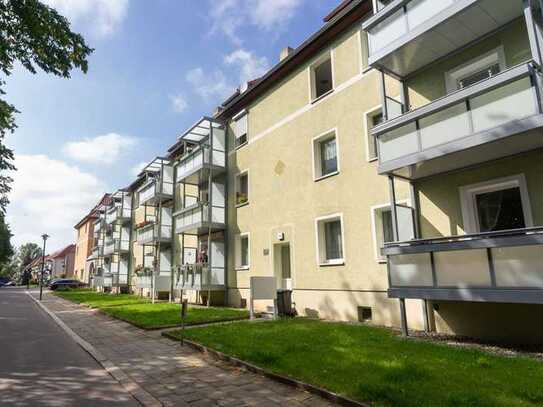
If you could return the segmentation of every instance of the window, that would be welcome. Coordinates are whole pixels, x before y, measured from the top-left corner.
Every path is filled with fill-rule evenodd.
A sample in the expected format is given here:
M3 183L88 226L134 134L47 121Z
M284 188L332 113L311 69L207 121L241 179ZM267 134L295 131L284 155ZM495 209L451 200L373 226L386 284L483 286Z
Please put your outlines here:
M316 220L317 243L318 263L321 265L338 265L344 263L343 221L341 215L334 215Z
M530 204L525 177L522 174L460 188L465 229L467 233L489 232L514 229L520 229L533 226Z
M249 179L248 172L240 173L236 178L236 205L243 205L249 202Z
M236 115L233 119L233 124L235 139L235 146L236 148L246 144L248 140L247 136L248 130L248 113L244 110Z
M505 69L505 56L503 46L501 46L481 56L451 70L445 74L447 92L449 93L472 85L479 82L487 79L497 74Z
M382 109L383 108L379 107L370 111L365 114L366 128L367 150L367 157L368 161L372 161L378 159L377 138L371 133L371 129L376 126L383 122L384 119Z
M392 211L390 205L381 206L373 208L373 217L374 239L377 261L382 262L386 261L386 257L381 254L381 250L385 243L394 241L392 215Z
M236 244L237 248L237 252L236 269L248 269L250 265L250 253L249 234L245 233L247 234L242 234L238 235Z
M321 178L336 174L339 172L338 148L335 130L313 139L313 149L314 171L314 179L317 180Z
M373 4L374 12L377 12L381 10L393 1L391 0L373 0Z
M311 68L311 99L315 100L327 94L333 90L333 84L332 61L331 54L327 54L327 55L315 63Z

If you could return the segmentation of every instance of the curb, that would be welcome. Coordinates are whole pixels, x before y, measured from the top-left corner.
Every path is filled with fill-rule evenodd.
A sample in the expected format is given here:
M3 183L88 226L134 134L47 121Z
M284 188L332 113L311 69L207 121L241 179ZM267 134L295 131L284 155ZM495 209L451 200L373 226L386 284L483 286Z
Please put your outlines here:
M162 406L163 404L126 375L123 371L100 352L91 344L78 335L57 316L27 291L26 293L47 315L53 319L58 326L62 329L82 348L104 368L127 392L143 406L148 407Z
M184 339L183 343L204 354L212 357L215 359L226 362L236 367L239 367L268 378L277 382L297 388L319 396L336 404L348 407L370 407L370 405L348 398L322 388L279 374L277 374L252 364L197 343L190 340ZM165 332L161 335L171 340L179 340L168 332Z

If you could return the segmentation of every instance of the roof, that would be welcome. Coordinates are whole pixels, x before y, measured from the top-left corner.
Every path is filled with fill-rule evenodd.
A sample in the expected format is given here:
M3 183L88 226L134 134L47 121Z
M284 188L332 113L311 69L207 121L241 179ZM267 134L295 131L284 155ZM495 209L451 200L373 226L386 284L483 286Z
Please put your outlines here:
M59 250L50 255L50 258L54 259L57 258L65 257L71 252L75 252L75 244L71 244Z
M300 67L300 66L319 52L334 39L354 23L361 20L366 14L372 12L372 5L370 0L351 0L343 2L326 17L328 19L323 27L306 40L287 57L278 63L252 86L242 93L238 91L222 104L215 118L223 120L233 116L274 86L289 74Z
M88 221L95 219L99 216L98 215L97 211L100 206L104 205L108 205L112 202L112 198L110 193L105 193L96 205L90 210L88 214L83 217L73 228L78 229L84 224Z

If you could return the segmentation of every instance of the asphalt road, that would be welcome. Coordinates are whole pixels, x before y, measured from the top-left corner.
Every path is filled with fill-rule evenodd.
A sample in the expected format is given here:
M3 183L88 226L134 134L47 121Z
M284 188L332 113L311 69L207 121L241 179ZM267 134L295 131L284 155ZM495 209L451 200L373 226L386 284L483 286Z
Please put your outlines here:
M0 406L132 406L140 406L97 362L78 345L46 314L29 297L23 288L0 288Z

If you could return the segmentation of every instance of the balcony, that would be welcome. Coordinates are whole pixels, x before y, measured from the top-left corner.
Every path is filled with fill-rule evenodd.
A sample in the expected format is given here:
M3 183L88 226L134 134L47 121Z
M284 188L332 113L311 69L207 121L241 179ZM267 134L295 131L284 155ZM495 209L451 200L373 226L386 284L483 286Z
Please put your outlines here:
M199 178L198 173L204 169L212 172L212 176L215 176L225 172L226 158L226 153L223 149L212 148L208 145L200 145L180 159L176 167L177 171L176 176L176 182L185 182L193 184L199 184Z
M378 138L379 160L379 173L393 173L411 179L416 179L496 159L537 148L543 147L543 139L537 130L543 125L543 119L541 103L541 74L537 66L531 61L508 69L488 79L447 95L428 104L387 121L373 128L371 133Z
M107 225L112 224L117 222L122 224L131 221L131 210L129 207L119 206L115 206L108 209L106 213L105 220Z
M149 205L155 205L159 203L173 198L173 182L166 182L161 178L157 178L149 181L139 190L139 199L140 205L148 204Z
M92 249L91 254L88 258L88 260L94 260L104 255L103 246L101 245L97 245Z
M116 239L110 239L106 240L103 251L103 256L110 256L114 254L124 254L129 252L129 248L130 242L127 240L123 240L115 238Z
M213 205L210 210L209 203L202 203L200 202L179 211L174 214L177 234L186 233L201 235L209 232L209 228L212 232L226 229L225 228L225 209L224 204Z
M388 257L389 297L455 301L522 303L539 304L543 303L543 227L532 228L412 241L385 244L383 252Z
M178 269L175 274L175 286L177 289L188 290L225 290L224 279L225 272L224 267L211 267L206 263L197 263L195 264L189 264L178 267Z
M496 30L511 21L523 15L524 9L522 0L509 0L505 1L483 0L394 0L369 19L363 25L363 29L368 32L370 66L377 67L402 78L410 75L438 59Z
M147 225L138 229L137 232L137 243L141 245L151 244L155 244L159 242L164 243L171 243L172 237L172 225L159 225L155 223L151 223Z

